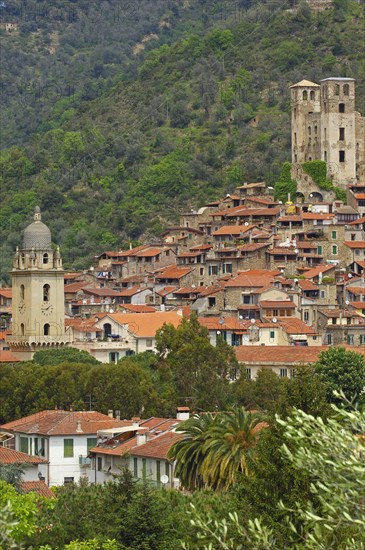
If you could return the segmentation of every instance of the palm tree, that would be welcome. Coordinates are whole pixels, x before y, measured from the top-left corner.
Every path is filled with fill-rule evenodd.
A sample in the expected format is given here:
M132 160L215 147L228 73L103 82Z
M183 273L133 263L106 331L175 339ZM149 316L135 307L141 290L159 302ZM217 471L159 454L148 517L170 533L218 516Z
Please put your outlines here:
M190 490L204 486L204 481L201 472L201 468L205 457L204 444L208 435L210 427L214 421L214 416L210 413L199 415L195 415L178 426L175 431L184 432L184 438L176 442L168 451L167 458L176 462L175 469L175 473L185 488Z
M249 467L249 461L254 458L255 450L260 431L264 427L266 427L266 423L262 423L260 416L247 412L242 406L241 408L217 415L209 429L207 436L203 445L202 453L205 457L201 467L201 473L206 484L210 487L218 489L227 489L234 484L237 478L237 474L240 472L247 476L250 474Z

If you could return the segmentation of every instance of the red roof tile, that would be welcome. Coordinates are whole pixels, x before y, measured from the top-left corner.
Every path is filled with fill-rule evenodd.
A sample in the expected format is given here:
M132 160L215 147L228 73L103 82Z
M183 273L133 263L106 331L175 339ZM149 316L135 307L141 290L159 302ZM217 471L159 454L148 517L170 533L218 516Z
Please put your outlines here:
M1 296L7 299L11 299L12 297L12 288L0 288L0 296Z
M50 498L55 498L55 494L51 490L44 481L23 481L20 483L20 487L23 493L35 492L36 493L43 497Z
M191 272L191 268L179 268L175 266L170 266L155 274L155 278L158 279L179 279L185 276Z
M335 266L331 264L332 265L321 265L314 268L308 270L303 273L303 276L307 279L311 279L317 277L320 273L324 274L328 271L336 269L335 268Z
M130 450L130 454L133 456L137 456L154 458L159 459L166 460L168 451L173 444L183 438L183 434L178 434L174 432L167 432L141 445Z
M0 363L12 363L22 361L10 350L0 350Z
M5 424L0 427L6 430L23 433L29 433L49 435L76 435L95 434L99 430L110 428L130 425L130 421L119 421L101 413L93 411L87 411L77 412L58 410L46 410ZM77 430L79 425L80 431Z
M254 364L262 364L270 366L279 365L297 365L316 362L319 358L319 354L323 351L327 351L330 347L326 346L236 346L235 350L238 361L247 365ZM362 354L365 358L365 353L364 346L358 347L353 346L349 347L343 346L347 349Z
M156 308L143 304L135 304L137 305L129 304L121 304L118 306L122 309L135 313L152 313L156 312Z
M35 456L29 455L25 453L21 452L2 446L0 446L0 464L46 464L49 462L42 458Z
M344 241L344 244L350 248L353 249L365 249L365 241Z
M290 300L264 300L259 302L260 306L261 307L265 309L269 308L286 309L295 309L295 304Z
M212 232L213 237L214 236L218 236L227 235L239 236L251 230L257 226L251 225L246 226L244 225L227 225L229 226L224 226L220 228L216 231Z

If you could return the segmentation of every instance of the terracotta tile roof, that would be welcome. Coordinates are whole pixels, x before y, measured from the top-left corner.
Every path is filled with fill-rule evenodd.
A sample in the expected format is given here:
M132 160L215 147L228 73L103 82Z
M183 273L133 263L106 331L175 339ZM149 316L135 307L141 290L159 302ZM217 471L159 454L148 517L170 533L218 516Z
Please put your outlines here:
M157 279L179 279L185 276L191 272L191 268L179 268L175 266L169 266L156 274L155 277Z
M145 287L143 288L139 286L132 286L132 287L121 289L123 290L118 291L116 295L114 296L124 297L128 297L133 296L140 293L140 292L148 290L149 289Z
M357 264L364 269L365 269L365 259L364 261L356 260L355 261L356 265Z
M308 249L312 250L317 249L317 245L314 243L309 242L305 242L301 241L303 242L297 242L296 247L294 248L303 249Z
M238 361L250 366L250 364L265 364L269 366L279 365L284 365L291 366L309 363L313 363L318 361L320 352L329 350L329 346L236 346L235 350ZM364 346L358 347L350 346L352 347L342 346L346 348L361 354L365 357L365 353Z
M76 293L81 290L82 290L86 287L91 287L91 286L90 282L89 284L84 281L80 281L82 282L75 282L64 286L64 292L67 293Z
M303 279L304 280L299 280L298 283L300 287L303 291L318 291L319 289L319 287L314 283L312 281Z
M247 211L248 207L244 205L239 205L239 206L228 208L227 207L221 210L218 210L212 214L212 218L225 216L229 213L234 214L238 213L242 211Z
M303 212L302 215L303 220L329 220L334 218L335 217L335 213L323 213L307 212Z
M95 326L95 320L91 319L81 318L68 318L70 319L65 319L65 326L67 327L71 327L81 332L102 332L100 331L102 330Z
M333 265L321 265L314 268L308 270L303 273L303 276L307 279L311 279L318 276L321 272L323 274L327 272L327 271L334 270L335 266Z
M12 363L22 361L10 350L0 350L0 363Z
M353 311L344 310L340 309L319 309L318 311L323 315L328 318L349 318L358 317L357 313Z
M365 223L365 216L362 217L358 219L348 223L348 225L357 225Z
M133 276L126 277L120 280L120 283L143 283L145 279L145 275L131 275Z
M202 287L181 287L173 292L174 295L180 295L191 294L195 294L195 295L199 294Z
M130 421L119 421L101 413L93 411L82 411L46 410L5 424L0 427L6 430L16 432L33 434L54 435L76 435L95 434L99 430L110 428L130 425ZM78 425L81 431L77 431Z
M285 216L280 216L277 221L289 221L287 222L293 221L297 222L298 221L303 221L302 216L300 215L283 215Z
M297 256L297 254L294 249L290 248L282 247L273 247L275 248L268 249L266 252L271 255L284 255Z
M87 289L86 287L83 289L84 293L89 294L100 297L112 297L119 296L120 292L114 290L109 288L92 288L88 287Z
M64 274L64 279L68 280L72 280L76 279L84 274L76 272L69 272Z
M227 214L227 217L234 217L239 216L237 217L264 216L269 216L276 217L279 213L280 215L280 207L275 207L271 208L258 208L260 209L252 208L242 209L242 212L239 212L235 214L231 212Z
M365 241L344 241L344 244L350 248L353 249L365 249Z
M7 299L11 299L12 297L12 288L0 288L0 296L1 296Z
M247 244L236 247L238 248L236 249L242 252L252 252L260 249L269 246L269 243L250 243L252 244Z
M183 317L179 313L178 311L169 311L169 312L139 313L114 313L107 315L117 323L121 325L128 325L128 331L137 337L142 337L153 338L158 330L162 327L164 323L171 324L176 327L180 324Z
M137 456L154 458L159 459L166 460L167 457L167 453L172 445L183 438L183 434L178 434L174 432L167 432L149 441L143 445L138 446L131 449L130 454L133 456Z
M197 257L202 253L198 252L191 252L187 253L182 253L177 255L177 258L195 258Z
M260 306L261 307L265 309L271 308L280 309L295 309L296 307L292 300L264 300L259 302Z
M168 286L161 289L156 290L156 294L157 294L163 297L169 295L167 294L171 294L178 288L173 286Z
M360 295L365 294L365 288L363 287L347 286L346 288L348 292L349 292L355 295Z
M143 304L135 304L137 305L129 304L121 304L118 306L122 309L135 313L152 313L156 312L156 308Z
M164 249L162 248L149 248L144 250L143 250L134 254L137 257L153 257L157 256L162 253Z
M264 287L268 286L272 281L273 283L275 277L281 273L280 270L271 270L248 270L244 272L239 272L237 276L231 280L226 283L226 288L231 287L244 287L255 288Z
M354 302L350 302L351 306L352 306L357 309L365 309L365 301L352 301Z
M224 285L214 286L216 285L210 285L212 286L204 287L199 287L199 295L202 297L209 296L213 294L217 294L219 292L223 291L224 287Z
M55 498L55 495L51 490L46 484L44 481L23 481L20 485L21 490L25 493L34 492L38 494L43 497L50 498Z
M245 233L257 226L253 225L247 225L249 226L241 225L231 225L227 226L223 226L216 231L212 232L212 236L231 235L240 236L240 235Z
M32 456L22 452L2 446L0 446L0 464L48 464L47 460L43 458L35 456Z
M212 249L212 245L205 244L201 244L190 248L189 250L192 251L208 250Z
M278 320L278 324L282 326L288 334L301 334L314 335L318 334L312 327L308 326L305 322L298 318L284 319L282 318Z

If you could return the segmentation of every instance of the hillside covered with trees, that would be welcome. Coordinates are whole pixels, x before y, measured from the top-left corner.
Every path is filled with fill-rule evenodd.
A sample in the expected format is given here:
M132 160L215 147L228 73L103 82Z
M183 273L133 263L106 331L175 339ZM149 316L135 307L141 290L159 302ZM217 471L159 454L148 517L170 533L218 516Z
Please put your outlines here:
M289 85L304 78L316 81L332 75L354 77L357 81L357 109L364 112L365 80L362 46L365 36L361 7L356 1L334 1L334 8L317 13L311 11L306 3L253 0L219 2L164 0L123 3L113 0L98 3L61 0L40 3L31 0L15 5L3 2L0 8L3 69L1 79L3 102L1 117L2 136L0 160L1 193L0 224L2 241L1 274L6 279L12 253L35 205L40 205L55 242L61 245L66 267L87 267L91 257L103 249L157 237L163 228L176 221L180 211L199 206L230 191L245 181L263 180L272 185L278 180L283 162L290 160L290 118ZM10 20L16 25L11 32L4 27Z

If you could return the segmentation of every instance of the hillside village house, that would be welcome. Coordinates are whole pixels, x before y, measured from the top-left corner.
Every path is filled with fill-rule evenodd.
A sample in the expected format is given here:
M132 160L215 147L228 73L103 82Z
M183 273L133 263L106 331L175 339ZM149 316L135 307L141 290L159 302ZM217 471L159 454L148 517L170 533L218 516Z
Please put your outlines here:
M49 486L60 485L67 483L76 482L84 475L84 467L88 460L89 450L97 444L97 432L104 429L119 428L131 425L131 421L118 420L98 412L90 411L77 412L60 410L47 410L1 425L0 430L14 435L14 439L10 439L4 444L7 446L11 445L14 450L43 459L42 464L46 467L42 470L42 475Z
M89 467L84 471L91 483L104 483L119 473L121 468L127 466L130 470L135 480L141 480L158 487L165 486L171 488L179 488L179 480L174 477L174 464L167 459L167 453L172 444L184 436L180 433L176 433L175 429L180 422L189 418L189 407L178 407L176 418L158 418L154 417L144 420L133 418L131 426L107 430L98 431L98 445L91 449L89 455L91 459Z

